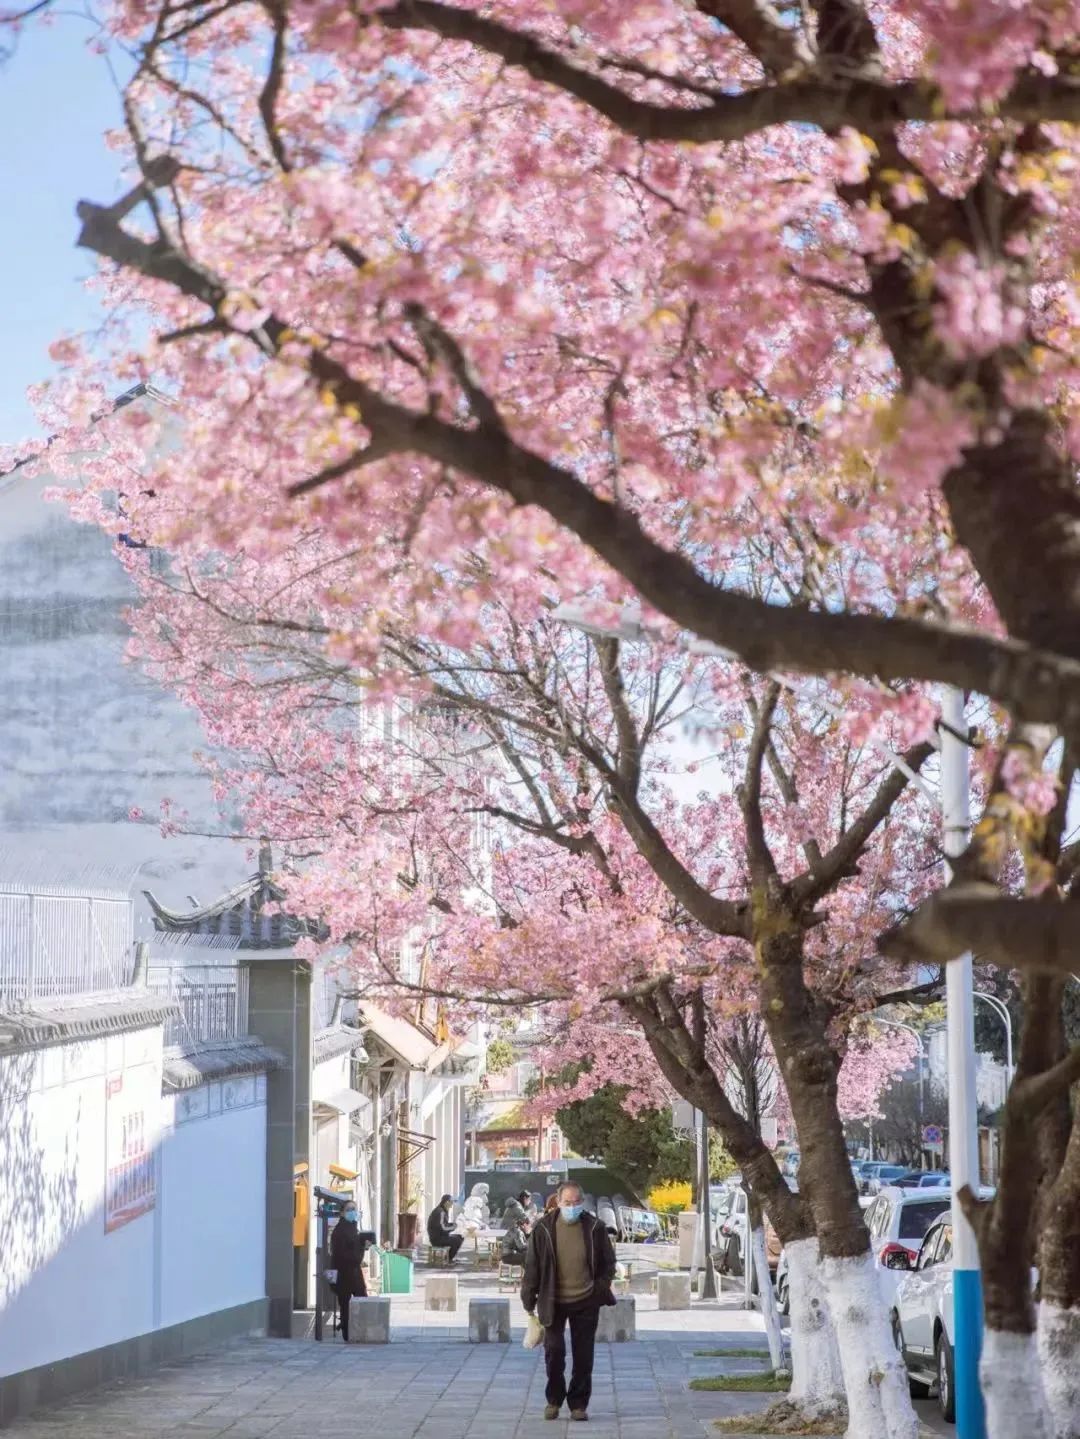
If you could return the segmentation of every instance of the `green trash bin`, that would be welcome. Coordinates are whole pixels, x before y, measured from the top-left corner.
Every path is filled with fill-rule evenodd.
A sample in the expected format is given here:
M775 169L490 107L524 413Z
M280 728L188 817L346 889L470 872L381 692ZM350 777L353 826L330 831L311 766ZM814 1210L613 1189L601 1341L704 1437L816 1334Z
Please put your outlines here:
M385 1250L382 1256L382 1294L411 1294L413 1287L413 1261L409 1256Z

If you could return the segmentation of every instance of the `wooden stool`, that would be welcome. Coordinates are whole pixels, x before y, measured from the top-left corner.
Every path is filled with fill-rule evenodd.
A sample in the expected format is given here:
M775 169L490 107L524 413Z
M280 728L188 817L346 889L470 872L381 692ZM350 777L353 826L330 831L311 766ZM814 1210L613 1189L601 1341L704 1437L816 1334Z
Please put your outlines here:
M429 1245L427 1252L427 1263L429 1267L444 1267L449 1265L450 1257L450 1251L448 1247L440 1247Z

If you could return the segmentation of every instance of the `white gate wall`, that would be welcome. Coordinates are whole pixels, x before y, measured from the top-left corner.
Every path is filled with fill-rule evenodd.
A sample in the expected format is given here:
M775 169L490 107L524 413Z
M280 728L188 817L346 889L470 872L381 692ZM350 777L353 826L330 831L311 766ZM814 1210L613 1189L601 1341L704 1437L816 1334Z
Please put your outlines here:
M161 1328L262 1298L265 1294L266 1234L266 1078L261 1075L235 1077L166 1098L166 1126L161 1155Z
M230 1078L173 1096L161 1096L162 1030L155 1028L0 1058L0 1376L15 1374L265 1297L266 1077ZM143 1144L150 1163L132 1158ZM107 1168L113 1165L114 1181L107 1189ZM126 1162L134 1174L117 1179Z

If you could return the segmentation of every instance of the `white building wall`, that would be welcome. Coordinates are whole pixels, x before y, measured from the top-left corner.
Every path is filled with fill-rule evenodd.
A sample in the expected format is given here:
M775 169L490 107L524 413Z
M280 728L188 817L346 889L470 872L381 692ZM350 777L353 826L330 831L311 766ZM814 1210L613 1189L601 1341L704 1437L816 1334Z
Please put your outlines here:
M136 1337L164 1326L265 1296L265 1079L227 1081L162 1099L162 1029L155 1028L0 1058L0 1375L13 1374ZM147 1154L137 1201L122 1215L119 1206L131 1191L107 1185L107 1168L124 1169L124 1143L130 1155Z
M58 483L47 471L33 477L24 468L0 479L5 518L0 538L0 642L5 658L0 680L0 751L19 760L7 767L0 803L0 841L19 861L28 850L45 850L54 864L111 866L132 877L140 936L147 937L148 921L140 890L151 887L165 903L183 907L190 893L203 902L245 876L252 867L244 845L198 835L160 836L160 802L168 797L182 829L225 833L209 779L193 755L208 748L195 713L123 657L129 634L123 611L137 599L134 588L105 534L95 526L75 522L62 503L44 500L43 492ZM143 820L132 821L131 810L142 810Z
M107 1083L119 1078L129 1097L139 1093L145 1102L148 1144L156 1150L160 1127L161 1033L158 1029L56 1047L0 1060L0 1106L3 1118L0 1163L0 1373L9 1374L135 1336L153 1328L154 1221L152 1212L106 1234Z
M158 1221L160 1256L160 1308L156 1327L164 1327L263 1298L265 1291L266 1174L266 1076L236 1076L172 1096L165 1096Z

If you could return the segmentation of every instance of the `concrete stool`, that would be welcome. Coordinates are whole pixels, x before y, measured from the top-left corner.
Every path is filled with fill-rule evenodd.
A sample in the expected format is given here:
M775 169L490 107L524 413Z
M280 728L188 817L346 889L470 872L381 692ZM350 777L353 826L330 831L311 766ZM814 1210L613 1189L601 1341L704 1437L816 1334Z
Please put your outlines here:
M458 1307L458 1279L457 1275L436 1276L432 1275L425 1280L425 1309L433 1311L445 1310L451 1312L456 1312Z
M349 1344L387 1344L390 1340L390 1297L365 1297L355 1296L350 1300L349 1315Z
M688 1310L691 1306L691 1291L690 1274L683 1272L666 1272L660 1271L657 1276L658 1309L663 1310Z
M474 1298L469 1301L469 1343L486 1343L490 1342L509 1343L511 1335L510 1316L510 1301L506 1298L490 1298L480 1299Z
M614 1306L603 1306L599 1312L599 1323L596 1337L598 1342L615 1343L629 1342L636 1339L636 1315L635 1296L627 1294L618 1297Z

